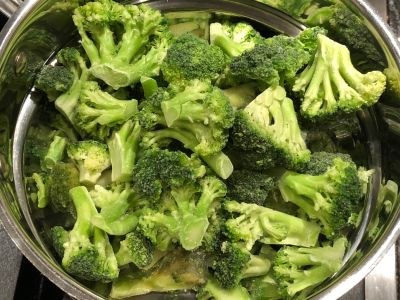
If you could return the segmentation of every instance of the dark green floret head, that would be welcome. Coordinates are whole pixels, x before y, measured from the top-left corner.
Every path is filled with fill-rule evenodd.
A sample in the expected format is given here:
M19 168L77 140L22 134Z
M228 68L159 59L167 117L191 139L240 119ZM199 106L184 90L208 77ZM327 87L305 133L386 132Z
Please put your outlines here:
M65 92L70 89L73 83L74 79L74 75L67 67L61 66L57 66L45 65L41 70L36 79L35 83L35 87L45 92L50 100L55 100L61 93Z

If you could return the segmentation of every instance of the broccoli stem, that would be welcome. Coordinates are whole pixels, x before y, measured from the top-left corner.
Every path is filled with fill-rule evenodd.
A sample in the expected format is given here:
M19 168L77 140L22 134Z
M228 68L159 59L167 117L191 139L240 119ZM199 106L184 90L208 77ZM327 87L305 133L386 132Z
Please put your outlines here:
M32 173L32 178L35 182L37 189L37 204L38 208L45 208L48 204L49 200L47 196L46 190L46 186L43 180L42 176L36 173Z
M129 214L123 216L117 220L112 222L107 221L101 214L95 214L91 219L91 223L95 226L101 229L107 233L111 235L120 236L124 235L132 231L137 225L139 221L138 214L140 212L136 212L133 214Z
M67 142L66 138L55 136L54 139L50 145L46 155L44 159L44 166L49 169L52 169L54 165L58 162L62 160L67 143Z
M213 44L221 48L225 53L231 57L235 57L241 55L246 49L246 48L239 44L235 42L231 39L227 37L224 35L219 35L215 37Z
M145 98L148 99L156 92L158 88L158 84L156 80L152 78L146 76L142 76L140 79L140 80L143 90Z

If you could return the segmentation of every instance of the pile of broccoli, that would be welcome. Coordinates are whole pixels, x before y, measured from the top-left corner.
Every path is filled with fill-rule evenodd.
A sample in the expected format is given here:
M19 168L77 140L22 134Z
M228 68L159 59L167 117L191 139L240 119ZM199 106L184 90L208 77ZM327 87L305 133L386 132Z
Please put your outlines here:
M341 269L348 242L347 237L362 214L363 200L371 171L355 163L351 155L334 143L316 152L309 127L321 128L329 140L331 124L342 123L344 117L375 104L385 90L386 78L381 71L361 72L354 67L347 47L331 39L325 29L318 27L307 28L296 37L281 35L264 37L248 23L205 13L170 13L165 15L146 5L123 5L111 0L100 0L77 6L72 17L81 39L79 47L63 48L57 53L57 64L44 66L36 77L35 88L47 97L40 104L40 113L27 136L25 148L26 186L33 210L39 209L46 222L46 235L66 272L86 283L92 281L111 285L111 297L118 299L155 292L194 290L198 299L284 299L306 295ZM302 16L310 1L287 1L283 9ZM397 189L389 185L381 198L384 206L397 196ZM379 219L372 230L378 231Z

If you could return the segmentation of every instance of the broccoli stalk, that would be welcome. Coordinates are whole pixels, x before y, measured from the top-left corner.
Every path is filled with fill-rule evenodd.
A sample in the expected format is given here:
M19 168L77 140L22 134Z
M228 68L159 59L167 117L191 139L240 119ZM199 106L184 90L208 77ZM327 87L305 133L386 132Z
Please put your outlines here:
M214 278L210 277L209 278L206 285L200 289L196 296L198 300L207 300L211 299L220 300L227 300L225 299L234 300L251 300L250 296L247 290L242 286L240 284L230 289L225 289L219 285L217 281Z
M281 86L269 88L262 93L254 100L242 110L237 113L232 135L235 146L246 151L255 151L271 158L275 161L277 165L284 166L290 169L301 169L310 160L310 152L307 148L302 136L298 123L292 100L286 97L286 92Z
M73 20L82 39L82 45L86 52L91 63L90 74L102 80L115 89L131 85L139 81L142 76L152 77L158 75L160 63L166 54L170 38L168 32L163 26L160 12L145 5L123 5L110 0L105 0L101 2L90 2L76 9L73 16ZM154 36L156 44L146 52L145 47Z
M40 174L36 173L33 173L31 177L34 181L37 189L36 193L31 194L31 199L36 200L38 208L44 208L48 205L49 199L46 185L44 180L44 176Z
M137 100L121 100L117 99L108 93L101 90L97 82L89 81L84 84L76 111L75 125L83 132L92 137L102 140L106 139L110 134L111 128L118 124L122 124L134 116L137 111Z
M301 111L304 116L311 119L322 118L340 111L348 113L359 110L363 107L372 105L376 103L384 91L386 86L386 77L381 71L374 71L364 74L358 71L352 64L349 51L347 47L336 42L321 34L318 34L318 48L317 53L312 63L298 76L293 87L293 91L304 93L304 97L301 107Z
M281 178L279 182L279 187L284 200L293 203L303 210L307 216L320 222L323 228L323 233L329 238L337 236L345 227L349 225L349 219L352 213L357 213L362 195L362 182L356 166L352 161L346 160L339 156L331 158L331 163L329 167L326 171L319 175L299 174L288 170ZM321 163L315 167L321 170Z
M226 201L223 206L227 211L238 215L237 217L230 219L226 222L226 228L228 236L233 240L245 242L247 250L251 250L256 241L266 244L289 245L295 245L307 247L313 246L317 243L320 231L320 227L316 224L293 216L261 206L255 204L241 203L234 201Z
M108 146L110 153L110 157L112 168L112 181L115 182L128 181L131 179L133 170L136 160L138 150L140 133L141 133L141 129L138 123L131 120L128 120L119 130L115 130L111 138L108 142Z
M67 145L67 139L59 136L55 136L49 147L49 148L43 162L44 166L49 169L52 169L55 164L63 159L64 152Z
M165 228L168 233L175 239L179 240L182 246L186 250L192 250L198 248L201 244L204 236L209 224L208 217L211 205L220 198L226 196L226 187L223 182L215 177L206 177L200 181L201 196L198 196L199 190L195 185L188 185L177 188L172 188L171 194L174 200L175 207L169 214L156 211L151 211L144 215L140 221L141 227L145 236L148 236L155 244L154 231L158 231L158 227Z
M111 245L106 234L98 228L93 228L90 221L93 215L97 213L96 209L88 191L85 187L80 186L70 190L70 195L75 207L77 214L76 222L73 228L69 233L69 240L63 244L64 250L64 255L62 261L62 265L69 274L73 275L85 280L94 281L110 282L118 277L119 273L118 265Z
M347 241L345 237L335 240L332 246L327 246L311 248L301 248L285 246L280 249L275 257L273 270L279 286L282 295L286 297L293 297L307 288L315 286L331 276L338 271L341 267L347 244Z

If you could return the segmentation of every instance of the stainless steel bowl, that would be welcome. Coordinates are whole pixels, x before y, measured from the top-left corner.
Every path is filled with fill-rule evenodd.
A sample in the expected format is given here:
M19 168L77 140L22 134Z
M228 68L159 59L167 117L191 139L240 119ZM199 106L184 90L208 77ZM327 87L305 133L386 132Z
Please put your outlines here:
M27 62L30 58L29 53L33 53L45 60L51 58L55 51L73 38L74 31L70 17L71 8L66 1L48 0L26 0L18 11L14 13L0 35L0 119L6 120L9 126L0 129L9 134L10 139L0 141L0 218L8 233L25 256L45 275L67 293L78 299L104 299L65 273L53 257L43 241L40 227L31 216L32 212L26 200L22 170L23 144L30 120L36 109L35 93L31 89L31 84L28 79L26 84L11 81L9 74L17 74L24 71ZM342 270L331 279L320 286L314 295L316 299L332 299L340 297L366 276L390 248L400 232L400 204L396 203L392 213L378 239L372 244L365 239L365 229L373 212L377 192L382 176L387 178L395 176L391 167L385 163L391 153L400 153L400 146L396 145L399 131L393 130L389 134L386 125L397 120L391 120L391 116L374 109L363 111L359 116L363 123L368 142L369 164L375 171L366 200L366 207L362 223L357 234L352 237L352 246L346 255L346 262ZM157 1L135 1L148 3L164 11L195 10L217 11L243 16L278 31L293 35L304 27L300 22L280 11L252 0L217 0L205 1L161 0ZM400 84L400 48L395 38L383 20L379 18L376 12L362 0L342 1L359 16L376 39L386 56L393 79L393 84ZM9 14L22 2L18 0L1 0L0 10ZM49 33L49 39L42 41L35 40L32 33L36 30L43 30ZM400 100L392 97L388 103L392 109L397 110L400 105ZM400 166L395 157L391 164ZM384 139L385 145L382 151L381 144Z

